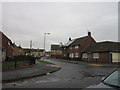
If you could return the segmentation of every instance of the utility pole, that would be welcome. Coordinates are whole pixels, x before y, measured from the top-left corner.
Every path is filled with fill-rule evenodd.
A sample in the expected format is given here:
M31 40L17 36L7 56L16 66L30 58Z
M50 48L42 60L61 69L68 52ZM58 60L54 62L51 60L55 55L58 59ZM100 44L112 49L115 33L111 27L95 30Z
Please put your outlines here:
M32 40L30 40L30 54L31 56L32 44Z

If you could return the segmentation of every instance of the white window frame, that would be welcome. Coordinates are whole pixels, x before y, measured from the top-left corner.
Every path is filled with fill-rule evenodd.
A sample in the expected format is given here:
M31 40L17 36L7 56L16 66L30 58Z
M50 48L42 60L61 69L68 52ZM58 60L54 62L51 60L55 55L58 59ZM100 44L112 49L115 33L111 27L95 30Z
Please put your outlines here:
M69 56L69 58L74 58L74 53L70 53Z
M71 53L69 53L69 58L71 58Z
M99 57L99 53L93 53L93 57L94 59L98 59Z
M75 53L75 56L76 58L79 57L79 53Z
M88 58L88 54L87 53L83 53L82 56L82 58Z
M74 53L71 53L71 58L74 58Z
M79 47L79 45L77 45L76 44L75 49L78 49Z

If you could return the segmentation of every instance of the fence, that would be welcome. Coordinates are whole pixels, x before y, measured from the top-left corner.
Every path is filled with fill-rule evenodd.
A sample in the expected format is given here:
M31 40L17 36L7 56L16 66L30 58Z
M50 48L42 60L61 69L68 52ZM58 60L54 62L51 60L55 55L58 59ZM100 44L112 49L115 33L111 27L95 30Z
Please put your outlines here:
M3 63L2 61L2 68L3 72L4 70L8 70L17 68L29 66L33 64L35 64L35 58L32 56L27 56L19 55L21 56L7 57Z

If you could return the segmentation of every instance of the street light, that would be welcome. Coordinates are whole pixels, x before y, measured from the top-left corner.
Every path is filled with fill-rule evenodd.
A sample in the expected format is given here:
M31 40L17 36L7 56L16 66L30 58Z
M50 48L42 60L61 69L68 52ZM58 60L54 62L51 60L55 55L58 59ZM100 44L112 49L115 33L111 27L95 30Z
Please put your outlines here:
M32 45L34 45L32 42L32 40L30 40L30 54L31 56L32 49Z
M44 52L45 50L45 43L46 35L50 35L50 33L44 33Z

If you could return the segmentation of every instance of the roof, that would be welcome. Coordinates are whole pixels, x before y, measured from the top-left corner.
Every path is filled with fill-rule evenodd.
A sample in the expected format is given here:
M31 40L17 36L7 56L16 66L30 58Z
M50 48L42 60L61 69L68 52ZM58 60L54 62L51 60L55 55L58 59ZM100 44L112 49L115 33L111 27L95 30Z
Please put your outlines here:
M89 36L85 36L85 37L78 38L73 41L70 45L71 46L80 45L83 40Z
M34 52L43 52L45 50L43 49L28 49L24 48L23 50L27 51L25 52L31 52L29 51Z
M120 47L119 49L120 45L120 42L116 42L104 41L106 42L102 42L94 43L90 44L88 47L83 50L83 52L120 52Z
M82 37L75 39L73 39L67 42L64 46L71 46L80 45L83 40L89 36L84 36L86 37Z
M10 38L7 37L9 36L7 36L2 32L0 31L1 36L2 34L2 38L5 37L10 43L12 46L12 42Z
M68 46L75 40L71 40L67 42L64 46Z
M51 45L51 50L62 50L62 47L59 45Z
M72 39L70 37L69 40L64 46L73 46L80 45L86 38L91 37L92 39L91 34L91 32L88 32L88 35L86 36L75 39L70 40Z

